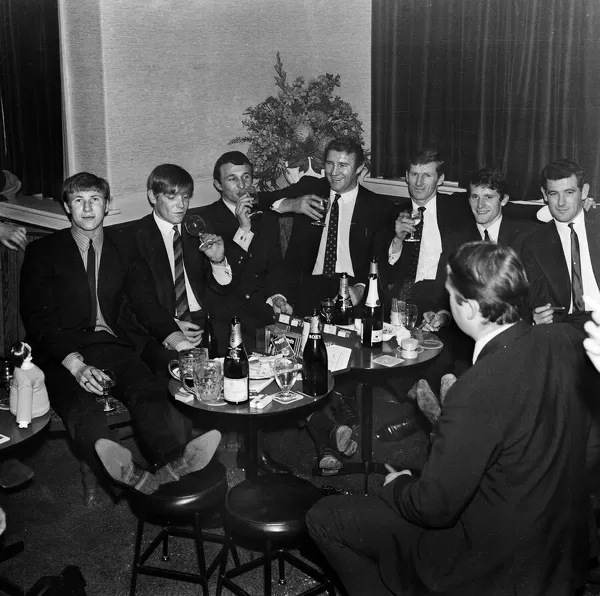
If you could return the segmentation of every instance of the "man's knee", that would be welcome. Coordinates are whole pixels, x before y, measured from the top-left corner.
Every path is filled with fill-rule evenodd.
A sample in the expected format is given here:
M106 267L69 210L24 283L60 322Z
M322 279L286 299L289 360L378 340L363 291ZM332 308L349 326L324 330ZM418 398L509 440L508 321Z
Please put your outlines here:
M338 496L332 495L319 500L308 512L306 516L306 522L309 534L314 541L318 543L323 541L323 538L331 539L334 534L333 530L334 522L332 512L340 508L340 502L342 499Z

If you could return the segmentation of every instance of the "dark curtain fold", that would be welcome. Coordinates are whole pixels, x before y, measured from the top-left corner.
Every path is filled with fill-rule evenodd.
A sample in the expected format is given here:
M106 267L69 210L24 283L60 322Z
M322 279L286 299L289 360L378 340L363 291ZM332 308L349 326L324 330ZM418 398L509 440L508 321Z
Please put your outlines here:
M372 40L372 172L374 176L404 177L408 153L418 147L435 146L448 157L449 179L460 180L471 170L493 166L503 168L511 183L511 198L516 199L539 198L539 173L544 165L560 157L569 157L580 162L587 172L594 192L600 197L600 175L598 137L600 130L599 74L600 60L600 1L589 0L373 0Z
M11 171L19 177L23 183L22 192L29 194L41 193L45 196L59 198L63 175L63 153L58 9L57 0L0 0L0 95L1 101L0 126L1 138L0 167Z

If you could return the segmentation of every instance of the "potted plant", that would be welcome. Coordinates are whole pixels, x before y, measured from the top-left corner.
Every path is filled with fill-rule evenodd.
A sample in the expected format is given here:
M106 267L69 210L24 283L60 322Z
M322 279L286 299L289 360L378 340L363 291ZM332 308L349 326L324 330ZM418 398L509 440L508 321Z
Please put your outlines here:
M314 170L318 173L323 169L323 150L332 139L341 136L352 136L364 144L362 123L349 104L333 93L340 84L340 75L325 74L307 82L303 77L297 77L292 83L288 82L279 53L277 53L275 82L279 90L276 96L270 96L255 107L249 107L244 114L245 118L242 123L247 130L246 135L232 139L229 144L249 143L248 156L254 166L257 185L262 191L278 187L277 180L291 168L297 168L304 173Z

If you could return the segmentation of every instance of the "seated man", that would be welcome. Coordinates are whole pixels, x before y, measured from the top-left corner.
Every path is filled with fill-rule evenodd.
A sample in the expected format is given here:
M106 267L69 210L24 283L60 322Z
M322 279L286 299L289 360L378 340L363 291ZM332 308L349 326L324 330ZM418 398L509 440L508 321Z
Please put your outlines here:
M93 447L99 438L115 439L98 398L103 395L105 375L103 369L111 369L117 380L112 392L129 410L137 437L151 463L162 466L181 456L188 438L169 403L166 384L155 377L138 357L119 324L118 319L124 296L128 296L138 319L154 336L175 350L192 348L169 313L158 304L145 262L140 260L123 234L102 227L109 207L110 191L107 181L87 173L78 173L64 182L63 199L64 207L71 220L71 229L61 230L32 243L27 249L21 275L21 314L29 342L36 354L38 364L44 372L52 406L63 420L78 456L95 469L100 465ZM84 495L88 505L96 501L95 486ZM207 447L209 460L219 443L212 441Z
M316 504L307 516L308 531L339 575L349 595L419 594L432 592L464 596L523 594L545 596L571 594L583 583L588 561L588 496L585 486L585 461L587 414L581 392L589 369L578 332L566 324L533 328L520 319L520 308L528 286L524 269L512 249L486 242L465 244L449 257L447 286L453 317L464 332L475 340L474 365L448 391L430 454L418 479L406 471L388 473L381 497L327 497Z
M200 250L198 239L187 232L184 222L194 190L194 184L191 175L181 167L173 164L162 164L153 169L147 180L147 198L153 208L153 212L133 223L128 233L132 234L138 254L146 262L151 275L150 280L155 290L159 304L171 317L193 346L197 346L201 341L206 309L204 303L206 291L210 288L216 294L227 293L232 277L232 272L227 260L222 239L214 234L204 234ZM168 376L167 369L168 361L176 357L176 353L162 346L133 316L130 307L124 310L124 327L143 359L155 374Z

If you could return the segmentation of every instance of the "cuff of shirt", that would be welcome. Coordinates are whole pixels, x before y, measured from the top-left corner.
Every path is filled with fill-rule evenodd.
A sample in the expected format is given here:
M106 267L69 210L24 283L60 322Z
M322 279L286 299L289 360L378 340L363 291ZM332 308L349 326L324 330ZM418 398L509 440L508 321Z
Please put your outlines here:
M178 345L183 342L188 340L187 339L182 331L177 331L172 333L164 340L163 345L171 349L176 350Z
M272 204L271 209L271 210L281 213L281 212L279 209L284 199L279 199Z
M238 244L241 248L247 252L252 241L254 234L252 231L245 232L239 227L233 238L233 241Z
M231 281L232 277L232 273L231 268L226 258L220 263L213 263L211 260L211 266L213 275L216 281L221 285L228 285Z
M401 255L402 249L402 243L400 246L400 250L396 252L393 250L394 242L395 241L392 241L389 248L388 253L388 264L393 265L397 262Z
M65 368L70 371L71 366L75 360L79 360L83 362L84 360L83 356L80 353L76 352L71 352L73 353L70 353L63 359L62 363Z
M266 300L266 302L269 306L273 307L273 303L276 298L282 298L287 301L286 297L284 295L280 294L276 294L271 296Z

